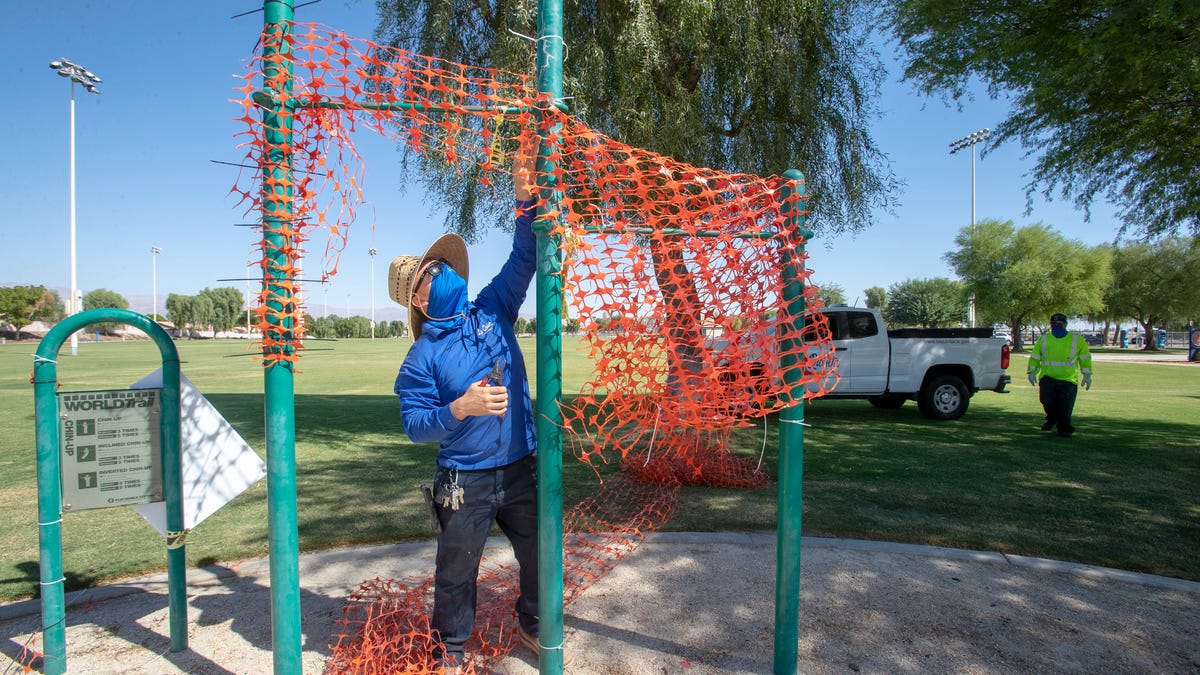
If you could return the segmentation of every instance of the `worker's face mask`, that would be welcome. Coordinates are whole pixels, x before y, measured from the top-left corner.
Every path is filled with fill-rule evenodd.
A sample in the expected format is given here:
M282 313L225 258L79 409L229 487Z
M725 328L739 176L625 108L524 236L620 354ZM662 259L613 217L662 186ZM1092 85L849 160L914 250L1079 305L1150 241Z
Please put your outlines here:
M454 326L461 320L467 301L467 283L453 268L446 264L442 264L438 273L432 278L425 312L431 324L443 328L448 328Z
M1068 330L1065 326L1057 325L1053 325L1051 328L1051 332L1054 337L1059 338L1063 338L1068 334Z

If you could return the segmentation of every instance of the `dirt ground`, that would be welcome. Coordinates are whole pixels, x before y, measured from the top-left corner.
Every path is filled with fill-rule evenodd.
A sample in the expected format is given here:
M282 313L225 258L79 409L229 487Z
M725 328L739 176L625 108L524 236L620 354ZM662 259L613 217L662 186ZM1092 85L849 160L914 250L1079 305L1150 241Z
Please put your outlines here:
M803 538L798 670L807 673L1013 673L1017 672L1200 673L1200 583L1017 556L909 545L819 538ZM565 609L565 646L570 655L569 674L771 673L774 667L775 539L773 534L657 533ZM170 653L165 577L159 575L70 594L67 621L67 664L69 673L138 673L255 674L272 672L269 571L265 559L189 571L188 650ZM376 578L420 579L431 573L433 546L425 543L337 550L300 556L304 673L321 673L346 597L363 581ZM0 606L0 674L22 672L22 645L40 646L40 603L30 601ZM515 675L537 673L536 656L518 646L495 672ZM503 563L507 556L502 540L493 543L488 556Z

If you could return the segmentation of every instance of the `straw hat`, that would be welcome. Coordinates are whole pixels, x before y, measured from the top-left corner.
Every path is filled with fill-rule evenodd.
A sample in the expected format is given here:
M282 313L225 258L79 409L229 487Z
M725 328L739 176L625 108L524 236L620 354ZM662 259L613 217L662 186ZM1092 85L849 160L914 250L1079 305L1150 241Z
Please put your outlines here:
M469 277L469 259L465 241L458 234L450 233L442 236L431 245L422 256L398 256L390 263L388 284L389 294L392 299L409 310L409 335L414 341L420 336L424 318L423 313L412 309L412 296L415 290L416 275L426 267L428 263L441 260L448 264L466 281Z

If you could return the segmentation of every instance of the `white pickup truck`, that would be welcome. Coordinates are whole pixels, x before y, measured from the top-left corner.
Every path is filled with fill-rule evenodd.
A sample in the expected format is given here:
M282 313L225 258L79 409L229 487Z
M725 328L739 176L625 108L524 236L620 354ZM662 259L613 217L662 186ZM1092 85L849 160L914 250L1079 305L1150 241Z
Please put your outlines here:
M885 332L882 317L875 309L832 306L822 310L829 322L838 363L837 372L840 378L825 398L867 398L876 408L897 409L907 400L916 400L920 411L929 419L952 420L960 418L967 410L970 398L976 391L989 390L1003 393L1011 378L1005 373L1010 357L1007 340L991 337L992 328L900 329ZM717 354L723 349L722 338L714 338L709 345Z

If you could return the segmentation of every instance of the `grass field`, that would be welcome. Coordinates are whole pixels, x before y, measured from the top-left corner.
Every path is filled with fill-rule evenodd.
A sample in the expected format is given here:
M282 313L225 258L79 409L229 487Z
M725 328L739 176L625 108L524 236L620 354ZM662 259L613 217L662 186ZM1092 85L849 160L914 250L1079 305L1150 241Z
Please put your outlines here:
M876 410L863 401L817 401L808 406L804 453L804 533L924 543L1027 554L1200 580L1200 367L1098 361L1093 390L1081 393L1076 412L1077 435L1069 440L1038 431L1041 415L1035 389L1024 380L1025 359L1017 356L1009 371L1015 378L1011 394L979 393L962 421L926 421L911 403L895 411ZM430 534L416 487L431 477L435 448L411 444L402 432L391 385L408 343L402 340L313 342L299 362L296 389L298 511L301 549L428 538ZM0 549L0 601L36 594L38 557L33 390L29 379L36 342L0 345ZM131 508L114 508L66 514L63 556L69 590L165 567L164 542ZM263 447L263 373L250 343L231 341L181 341L182 370L261 455ZM188 539L188 565L266 555L266 488L263 480L198 526ZM159 366L157 350L148 342L80 342L78 357L64 349L57 368L63 391L123 388ZM674 530L773 530L776 494L774 483L762 490L683 489L678 517L665 526ZM568 506L594 489L594 473L571 457L564 458L564 495ZM565 342L564 392L578 392L589 368L577 342ZM737 430L735 447L756 458L764 440L761 427ZM773 474L778 440L776 419L768 418L765 468ZM531 339L522 345L532 361Z

